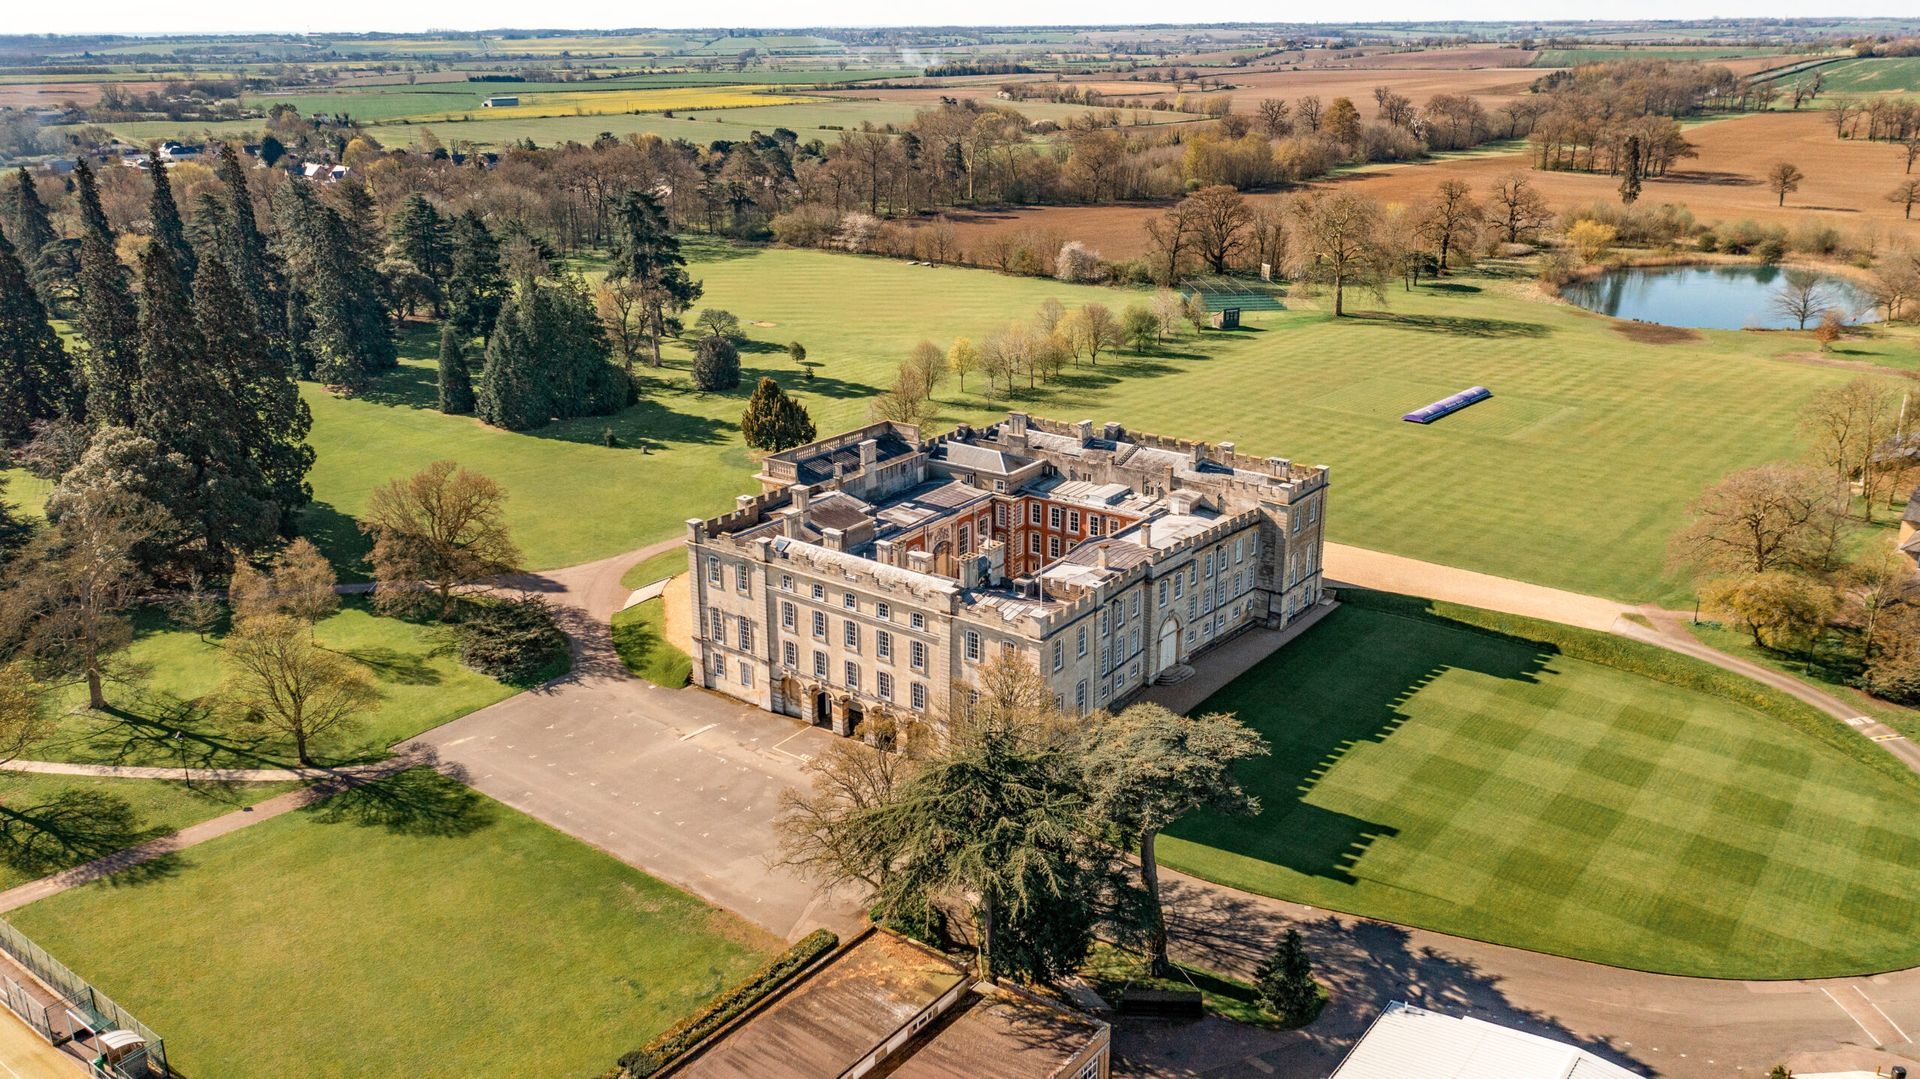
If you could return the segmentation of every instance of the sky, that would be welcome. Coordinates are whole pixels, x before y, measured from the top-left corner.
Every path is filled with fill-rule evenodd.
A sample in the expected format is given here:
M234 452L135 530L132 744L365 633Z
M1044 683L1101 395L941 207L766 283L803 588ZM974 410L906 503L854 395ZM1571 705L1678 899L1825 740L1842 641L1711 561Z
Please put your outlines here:
M263 3L258 0L199 0L156 4L148 0L94 0L88 3L30 3L26 0L0 0L0 33L412 32L428 29L683 27L741 27L937 25L1027 25L1156 22L1203 12L1158 0L1107 0L1097 5L1081 0L972 0L904 6L892 0L837 0L796 5L785 0L717 0L696 4L636 4L628 0L572 0L555 6L531 5L524 0L321 0L309 3ZM1695 18L1713 17L1912 16L1913 0L1846 0L1842 10L1805 0L1441 0L1350 0L1337 6L1338 18L1347 21ZM1271 0L1216 0L1203 9L1207 21L1311 20L1331 14L1319 5L1272 4Z

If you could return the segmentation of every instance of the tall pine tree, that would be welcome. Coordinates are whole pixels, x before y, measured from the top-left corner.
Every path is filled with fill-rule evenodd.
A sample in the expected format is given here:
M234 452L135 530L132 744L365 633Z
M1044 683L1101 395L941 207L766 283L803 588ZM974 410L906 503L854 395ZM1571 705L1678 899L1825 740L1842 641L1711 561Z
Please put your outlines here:
M83 157L76 165L75 176L81 222L79 253L77 322L88 347L84 359L88 418L97 425L131 427L134 421L132 396L139 369L137 310L132 295L127 268L118 257L115 238L100 202L93 171Z
M277 258L272 255L260 228L246 173L231 142L221 145L218 175L224 190L226 211L222 218L220 250L233 279L246 294L258 330L271 344L274 355L291 370L295 367L287 320L286 283Z
M493 330L508 290L508 284L502 267L499 244L477 212L469 210L453 221L450 230L450 274L447 286L448 317L464 339L489 336Z
M461 345L457 329L450 323L442 323L438 367L439 406L443 413L454 415L471 414L475 408L475 398L470 373Z
M32 423L76 414L81 402L74 369L12 244L0 235L0 445L16 443L29 436Z
M231 566L234 554L256 551L273 539L281 520L268 483L250 457L244 435L258 424L228 388L223 372L233 369L235 344L228 340L206 340L195 321L195 307L165 245L153 242L142 255L138 342L141 354L141 376L134 391L135 432L152 440L164 452L179 454L191 472L187 488L168 509L193 539L177 555L176 568L217 575ZM210 294L204 304L222 302Z
M49 311L53 310L60 283L57 279L59 263L55 248L58 238L48 210L29 171L23 166L17 170L14 184L4 200L4 215L6 231L43 304Z
M286 245L289 276L298 303L290 307L289 322L295 347L311 355L312 377L354 392L365 387L377 373L397 366L397 358L374 266L363 255L341 215L320 201L307 181L293 180L274 195Z
M190 285L196 268L196 258L187 237L185 225L174 197L168 172L156 149L150 151L147 172L151 182L149 215L154 241L165 246L183 281Z
M650 366L661 366L661 338L678 329L678 317L704 293L701 284L687 276L685 259L658 200L649 192L633 191L624 195L616 206L612 232L614 248L608 279L629 281L638 287L643 325L651 350Z
M312 425L310 409L300 397L292 371L273 350L272 343L256 333L251 306L215 247L202 252L193 290L194 326L205 348L205 357L228 398L220 404L233 417L234 427L229 433L251 466L264 481L278 510L278 529L291 535L297 510L312 500L307 477L316 456L306 441Z
M445 314L445 293L451 271L448 230L438 211L423 195L415 193L404 200L394 212L389 223L389 251L392 256L402 260L433 284L433 313L437 318Z

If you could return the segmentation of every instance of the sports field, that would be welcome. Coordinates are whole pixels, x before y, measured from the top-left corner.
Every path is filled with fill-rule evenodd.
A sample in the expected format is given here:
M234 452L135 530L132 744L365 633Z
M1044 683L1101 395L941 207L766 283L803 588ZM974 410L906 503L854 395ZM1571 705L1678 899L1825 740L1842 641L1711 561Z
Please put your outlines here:
M1780 720L1722 698L1566 656L1551 646L1470 628L1406 600L1411 609L1348 605L1201 706L1235 713L1270 739L1274 754L1239 770L1265 811L1254 818L1199 816L1179 825L1159 846L1166 863L1234 887L1406 924L1615 965L1682 974L1737 978L1792 978L1876 972L1920 963L1920 908L1907 899L1920 887L1920 785L1849 758Z
M763 961L779 942L734 917L423 768L337 797L314 810L289 813L193 848L139 880L111 879L43 900L9 915L11 921L162 1034L181 1073L194 1076L499 1075L594 1075Z
M1335 322L1295 290L1284 313L1251 316L1243 332L1183 337L1157 356L1111 356L1015 399L1013 406L1068 419L1107 420L1332 465L1336 495L1330 521L1334 540L1617 598L1682 602L1691 594L1663 576L1664 544L1702 488L1732 469L1795 454L1794 413L1814 390L1846 380L1850 373L1776 357L1814 348L1801 336L1709 332L1696 341L1655 347L1633 343L1596 315L1531 298L1530 282L1466 276L1435 289L1390 293L1388 311ZM857 425L915 341L985 336L1048 298L1122 306L1142 294L812 251L704 247L693 268L707 288L703 305L733 310L749 335L740 390L715 395L690 390L683 347L637 406L610 420L580 419L522 436L428 410L433 377L426 334L409 337L409 363L364 398L344 401L310 390L319 460L313 475L323 544L349 556L356 542L349 523L375 485L444 457L495 476L510 490L509 518L534 567L571 565L678 535L686 517L709 514L752 487L753 464L736 427L754 380L770 374L807 406L822 433ZM989 419L1007 409L977 378L937 390L938 424ZM1400 422L1405 411L1474 384L1492 387L1496 400L1428 429ZM782 351L791 339L806 344L816 377L807 380ZM1348 302L1361 313L1380 306L1356 293ZM610 427L618 448L601 445Z

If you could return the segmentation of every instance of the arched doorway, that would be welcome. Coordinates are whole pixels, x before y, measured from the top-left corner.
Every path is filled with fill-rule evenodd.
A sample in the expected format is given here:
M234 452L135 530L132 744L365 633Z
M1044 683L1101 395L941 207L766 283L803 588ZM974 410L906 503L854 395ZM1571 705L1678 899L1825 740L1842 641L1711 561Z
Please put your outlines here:
M864 717L864 712L862 707L857 701L850 699L842 706L842 714L844 729L840 732L848 736L857 737L859 727Z
M931 553L931 567L934 574L943 576L952 577L956 575L956 568L952 543L943 540L936 544Z
M1156 657L1155 676L1178 664L1180 627L1174 617L1169 616L1163 623L1160 629Z
M832 703L831 698L825 690L815 691L812 718L813 725L832 727Z

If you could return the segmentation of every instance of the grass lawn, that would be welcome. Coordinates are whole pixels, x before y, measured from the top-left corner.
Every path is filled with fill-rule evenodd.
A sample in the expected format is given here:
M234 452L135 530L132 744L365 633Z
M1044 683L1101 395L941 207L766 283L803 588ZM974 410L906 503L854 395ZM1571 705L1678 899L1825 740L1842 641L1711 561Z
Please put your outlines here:
M676 688L686 685L690 677L692 661L687 654L666 640L663 629L664 599L655 598L620 611L612 618L612 638L616 650L629 670L640 677L661 686Z
M1733 978L1823 978L1920 964L1920 910L1907 899L1920 885L1920 785L1856 761L1781 720L1725 699L1565 656L1552 646L1475 629L1409 604L1368 606L1363 595L1204 704L1235 713L1270 739L1274 754L1239 770L1265 807L1260 817L1194 816L1160 844L1166 863L1225 884L1324 907L1614 965L1680 974Z
M635 564L622 575L621 584L630 589L636 589L667 577L685 573L688 567L686 547L677 547Z
M416 770L182 852L169 870L126 885L110 879L46 899L11 914L13 923L165 1037L170 1058L186 1075L593 1075L776 952L779 943L754 927L428 770Z
M287 767L295 763L291 739L268 727L221 714L210 699L225 674L217 637L202 641L194 632L174 629L156 617L141 619L141 632L127 654L137 671L130 683L109 686L108 699L115 711L102 713L84 709L84 688L72 687L53 733L21 754L23 758L121 764L257 768ZM384 755L385 747L511 695L512 689L462 666L437 627L372 614L364 600L354 598L316 628L320 642L361 664L374 679L382 699L354 731L332 731L315 742L315 757L328 764Z
M1798 453L1794 416L1808 396L1853 374L1782 357L1815 350L1807 335L1711 332L1675 345L1636 344L1601 317L1534 297L1531 282L1465 274L1435 287L1389 292L1387 306L1355 293L1348 302L1361 316L1335 321L1296 295L1287 311L1254 316L1244 331L1183 337L1159 355L1111 357L1016 398L1013 406L1068 420L1088 418L1332 465L1336 496L1329 523L1334 540L1614 598L1682 603L1690 594L1662 571L1666 539L1684 523L1686 504L1726 471ZM343 401L307 387L316 418L316 504L306 522L326 549L350 562L365 546L351 525L373 486L445 457L494 476L508 488L513 531L536 568L575 564L677 535L687 517L713 514L753 487L754 466L736 426L756 378L770 374L809 408L822 434L857 425L914 341L986 336L1010 319L1028 317L1043 298L1125 305L1129 292L805 250L737 248L696 243L693 269L707 289L703 304L733 310L749 335L742 387L729 393L695 393L686 379L687 351L676 346L639 404L615 417L564 422L532 434L511 434L433 412L433 340L422 330L405 339L406 364L363 398ZM990 419L1007 408L976 379L939 389L934 427ZM1476 383L1493 388L1494 400L1427 428L1401 422L1403 412ZM1902 330L1875 341L1893 359L1914 353L1913 337ZM796 338L808 347L811 380L779 350ZM610 427L619 446L601 445Z
M9 888L294 789L299 783L189 784L170 781L64 776L11 772L0 773L0 888Z

